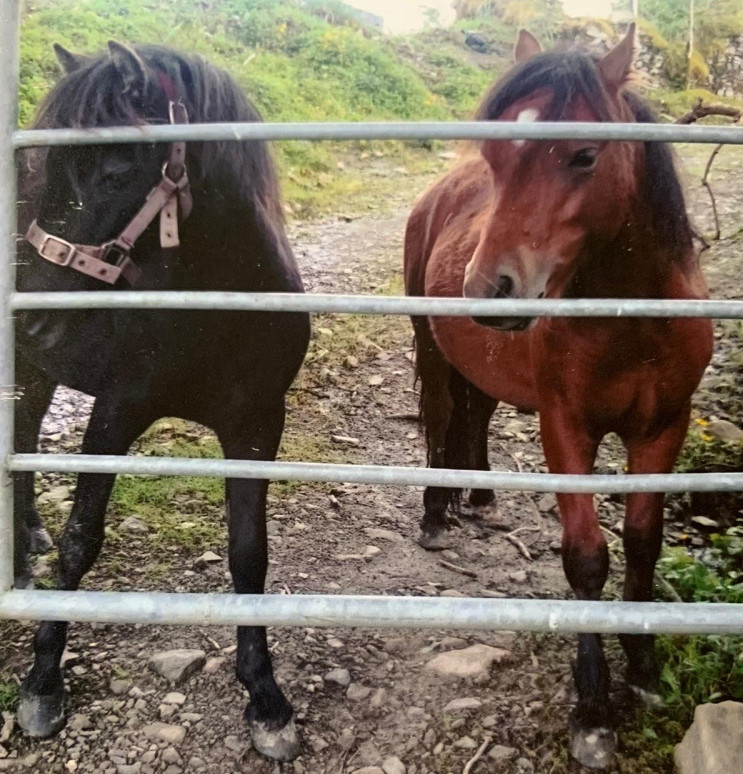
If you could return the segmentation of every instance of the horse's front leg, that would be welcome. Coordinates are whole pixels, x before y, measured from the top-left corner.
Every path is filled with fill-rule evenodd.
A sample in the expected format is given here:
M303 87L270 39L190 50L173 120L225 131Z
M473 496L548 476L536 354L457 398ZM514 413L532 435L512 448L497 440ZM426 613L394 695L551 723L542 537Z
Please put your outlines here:
M254 747L268 758L284 761L295 759L301 751L292 715L293 709L276 682L267 643L265 627L239 626L237 630L238 647L236 665L236 676L249 691L250 701L245 711ZM236 593L263 594L267 567L266 498L268 482L264 480L227 479L226 494L229 541L229 564ZM284 400L242 413L241 420L228 427L216 428L226 459L275 459L284 423Z
M655 566L661 550L662 541L664 493L634 493L627 496L623 538L626 567L624 590L624 599L630 601L651 601ZM626 440L629 472L633 474L671 472L686 435L689 418L689 406L680 412L676 421L653 440ZM628 658L627 682L647 703L656 704L660 701L656 693L659 674L654 651L654 635L625 635L618 636Z
M611 764L616 745L609 700L609 669L604 655L600 634L579 634L577 658L573 668L578 700L570 720L570 752L573 758L588 768L602 769ZM561 494L557 496L563 527L562 558L565 574L577 598L583 600L599 600L608 574L608 551L606 541L600 529L591 494ZM542 441L549 469L553 473L587 474L592 471L599 440L591 436L579 420L560 407L543 407L540 416Z
M20 472L14 474L14 518L15 538L14 543L15 585L18 589L31 585L31 576L28 553L46 553L52 546L51 538L45 528L35 504L34 472ZM55 384L41 373L34 371L19 358L16 377L22 396L16 405L15 420L15 449L17 453L36 453L39 433L44 415L53 395Z
M68 622L41 622L34 640L35 659L32 669L22 684L17 719L22 729L31 736L48 737L58 732L64 724L64 688L60 662L66 643ZM116 475L79 474L74 505L59 545L59 559L57 585L61 590L75 590L86 572L90 569L98 555L104 539L104 520L106 508ZM119 401L98 399L95 404L82 446L82 454L125 454L131 444L147 427L153 418L141 407L124 405Z

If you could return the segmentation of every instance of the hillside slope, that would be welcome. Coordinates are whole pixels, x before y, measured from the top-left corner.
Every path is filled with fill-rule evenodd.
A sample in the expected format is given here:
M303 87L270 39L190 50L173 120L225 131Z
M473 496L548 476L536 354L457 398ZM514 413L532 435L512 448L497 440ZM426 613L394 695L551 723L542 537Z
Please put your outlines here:
M157 3L150 0L39 0L29 3L23 17L21 49L20 122L27 125L41 99L60 73L51 47L55 41L74 51L93 52L102 50L110 38L129 43L160 43L179 49L199 52L231 73L251 97L267 121L447 120L469 114L492 77L476 66L435 51L433 56L439 64L437 78L425 78L416 62L399 54L401 42L367 29L331 3L299 3L294 0L209 0L196 4L188 0ZM358 191L361 185L353 171L354 161L382 155L391 167L426 165L432 143L314 143L284 142L277 151L290 210L303 214L324 209Z

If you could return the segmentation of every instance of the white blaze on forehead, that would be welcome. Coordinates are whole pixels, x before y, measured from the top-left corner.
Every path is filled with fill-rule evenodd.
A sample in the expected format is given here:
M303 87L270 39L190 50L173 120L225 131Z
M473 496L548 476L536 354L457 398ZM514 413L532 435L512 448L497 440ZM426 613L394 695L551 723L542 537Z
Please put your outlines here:
M530 123L538 121L540 116L539 109L533 108L526 108L520 112L516 119L517 123ZM525 144L526 140L522 139L512 141L515 146L520 147Z

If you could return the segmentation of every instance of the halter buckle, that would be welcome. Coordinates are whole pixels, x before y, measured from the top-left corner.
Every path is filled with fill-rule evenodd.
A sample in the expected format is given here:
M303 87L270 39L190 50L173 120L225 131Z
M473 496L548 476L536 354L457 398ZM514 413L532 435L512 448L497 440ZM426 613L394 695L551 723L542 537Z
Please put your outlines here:
M120 266L124 261L130 257L130 248L114 240L103 245L102 250L101 259L105 262L115 266Z
M59 237L50 234L46 234L38 250L39 254L44 258L62 267L69 267L77 251L76 246ZM46 254L45 249L50 242L68 250L64 255L58 251L52 254Z

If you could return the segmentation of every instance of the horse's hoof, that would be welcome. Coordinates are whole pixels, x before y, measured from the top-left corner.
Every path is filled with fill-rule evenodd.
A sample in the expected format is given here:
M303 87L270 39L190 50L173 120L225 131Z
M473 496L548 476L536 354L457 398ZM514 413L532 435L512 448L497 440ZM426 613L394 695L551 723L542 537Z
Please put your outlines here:
M31 571L30 570L14 577L14 588L22 590L25 589L29 589L33 590L35 587Z
M53 548L53 542L47 530L41 527L29 529L29 552L33 554L42 554L46 553Z
M488 506L495 502L496 498L493 490L483 490L475 489L470 492L468 499L468 504L474 508L480 508Z
M600 770L608 769L613 763L617 740L615 732L610 728L601 727L589 729L584 729L571 724L570 735L570 755L579 763L586 768Z
M300 755L301 748L294 720L291 718L279 731L271 730L266 723L250 720L249 725L253 747L261 754L270 759L285 762L292 761Z
M644 705L647 709L656 709L664 706L664 702L661 696L656 692L651 690L647 690L639 686L628 682L628 686L631 691Z
M450 532L445 529L440 531L432 532L422 531L418 541L419 545L425 549L431 551L439 551L451 548L454 542Z
M45 738L53 736L61 730L65 724L64 706L64 691L47 695L33 694L28 692L22 687L20 691L20 698L16 717L18 724L25 733L32 737Z

